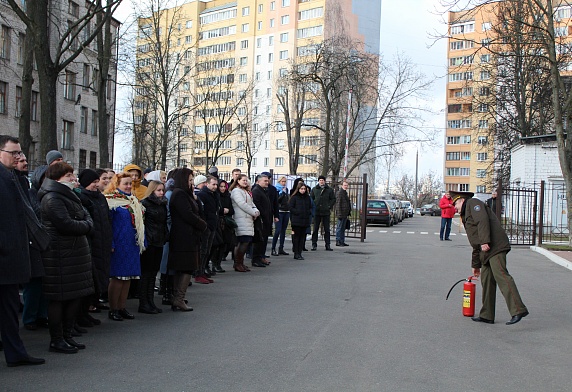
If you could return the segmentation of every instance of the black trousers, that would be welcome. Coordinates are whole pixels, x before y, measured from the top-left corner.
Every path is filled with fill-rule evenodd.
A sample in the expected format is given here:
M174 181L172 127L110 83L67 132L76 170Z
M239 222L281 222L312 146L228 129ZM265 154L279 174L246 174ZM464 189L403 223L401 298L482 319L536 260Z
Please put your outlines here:
M6 285L0 285L0 334L4 349L4 354L7 362L16 362L27 358L28 354L19 335L19 311L20 305L18 284L8 284Z
M303 250L305 245L306 235L306 227L304 226L292 226L292 236L293 252L296 254L301 254Z
M163 247L159 247L151 245L146 248L146 249L141 255L140 259L141 267L141 275L145 277L149 277L156 276L160 268L162 257L163 251Z
M265 256L267 250L268 240L269 236L263 236L263 240L262 242L258 242L253 244L252 258L252 262L259 261Z
M324 228L324 233L325 245L328 246L330 245L330 215L316 215L314 218L314 224L312 236L312 244L317 245L319 229L320 227L320 223L322 223Z
M82 300L82 297L70 300L62 301L55 301L51 300L48 306L48 321L50 336L52 341L60 340L64 337L71 337L71 330L76 317L79 311Z

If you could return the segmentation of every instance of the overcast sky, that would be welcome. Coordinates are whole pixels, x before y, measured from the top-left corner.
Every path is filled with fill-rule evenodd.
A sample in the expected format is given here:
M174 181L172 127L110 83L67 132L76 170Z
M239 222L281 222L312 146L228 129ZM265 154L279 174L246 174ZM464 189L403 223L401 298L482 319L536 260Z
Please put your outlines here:
M415 175L415 151L419 148L419 172L420 176L432 171L442 178L443 164L443 148L445 115L444 110L445 106L447 61L446 56L446 40L440 40L436 41L430 37L436 31L446 33L446 26L442 21L442 17L436 13L435 6L437 0L370 0L374 1L382 1L381 30L381 52L383 56L389 58L399 52L404 54L429 78L435 81L427 103L436 114L425 116L424 127L437 127L440 131L436 141L438 146L420 146L412 144L406 147L408 153L396 166L391 172L392 182L403 174ZM132 9L131 0L125 0L116 14L117 19L125 23ZM127 155L124 149L130 145L120 138L116 142L115 161L120 162ZM385 177L387 172L383 167L378 172Z

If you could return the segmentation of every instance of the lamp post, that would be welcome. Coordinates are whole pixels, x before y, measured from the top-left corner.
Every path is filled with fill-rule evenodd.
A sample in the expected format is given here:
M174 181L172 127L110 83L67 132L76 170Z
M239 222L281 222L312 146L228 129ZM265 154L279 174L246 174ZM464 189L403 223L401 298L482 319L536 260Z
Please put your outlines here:
M386 190L386 194L389 194L390 182L390 176L392 159L391 158L394 154L390 152L387 152L380 155L388 157L390 158L384 158L386 159L387 167L387 175Z

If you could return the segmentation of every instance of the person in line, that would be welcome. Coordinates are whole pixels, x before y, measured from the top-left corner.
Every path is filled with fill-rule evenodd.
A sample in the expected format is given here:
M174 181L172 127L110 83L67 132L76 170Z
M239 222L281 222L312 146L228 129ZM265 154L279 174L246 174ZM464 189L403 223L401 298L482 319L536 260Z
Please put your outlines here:
M230 188L232 204L234 211L234 218L237 225L236 232L237 244L234 251L234 263L233 267L236 272L247 272L251 270L243 264L246 252L253 239L254 233L254 220L260 216L260 212L253 202L249 181L247 175L240 174Z
M64 162L55 162L48 168L38 195L41 204L42 220L51 238L50 247L41 254L45 272L43 279L44 292L49 301L48 318L50 337L49 351L68 354L77 353L79 349L85 349L85 345L74 340L72 336L72 330L83 298L94 293L91 256L87 236L93 229L93 222L91 216L83 207L77 193L73 191L78 185L72 166Z
M219 179L219 175L218 168L216 166L212 166L208 171L208 175L216 178L217 182Z
M439 205L441 209L441 217L440 240L451 241L450 236L452 220L455 214L455 207L453 206L452 199L450 194L451 193L447 191L441 199Z
M256 186L255 184L252 189L252 194L254 205L259 209L262 226L262 230L260 234L260 238L254 238L253 241L252 264L253 267L265 267L270 264L265 255L268 241L268 237L272 234L273 214L273 210L270 198L270 194L275 191L269 188L269 177L263 173L257 176Z
M289 204L289 210L291 215L292 229L292 240L294 256L294 259L300 260L304 260L302 253L305 247L306 231L311 223L311 217L312 203L307 186L302 181L299 182L290 199Z
M174 284L174 295L171 310L191 311L194 309L186 304L185 295L193 272L199 269L200 263L200 239L207 228L207 223L200 217L199 206L193 191L193 182L194 178L192 170L185 168L181 168L173 175L174 183L173 191L169 203L171 222L171 229L170 234L168 268L175 271Z
M149 182L154 181L160 182L164 184L167 180L167 173L164 171L160 170L156 170L147 174L147 183L151 183Z
M44 275L44 269L41 254L41 249L38 249L37 244L33 243L29 247L31 266L31 274L30 281L23 285L23 304L22 321L26 330L35 330L39 327L48 327L48 302L43 292L42 283L42 278ZM29 191L30 203L39 221L41 222L41 207L38 198L38 193L44 180L46 171L49 166L43 165L35 169L30 180L32 185Z
M169 242L168 239L163 248L163 252L160 267L160 280L159 295L162 295L162 304L172 306L174 281L174 271L169 271L167 267L169 254ZM169 203L174 187L174 175L178 172L179 168L175 168L168 173L167 177L167 181L165 184L165 197L167 200L167 226L170 233L171 230L171 220Z
M108 204L105 197L99 190L100 176L97 171L90 169L85 169L80 173L79 178L80 187L78 189L78 194L82 204L89 213L93 221L94 228L88 236L91 252L92 259L94 287L95 291L94 295L84 298L79 316L77 322L80 327L91 327L94 325L98 325L102 322L89 314L90 307L97 307L101 295L106 292L109 282L109 273L112 243L112 229L109 214Z
M151 179L147 176L154 170L150 167L147 167L143 172L141 183L141 185L147 187L149 183L152 179Z
M235 224L233 217L234 211L231 198L228 190L229 184L224 180L219 180L218 190L218 194L222 210L222 214L219 218L220 223L218 229L222 242L215 250L212 255L213 270L218 273L222 273L226 272L221 265L222 261L225 257L232 249L236 244L236 237L234 232Z
M279 207L279 219L275 224L275 231L272 242L272 248L271 255L273 256L284 255L288 255L290 254L284 251L284 245L286 232L290 218L289 207L289 193L286 187L287 179L285 176L281 176L278 181L276 187L278 194L277 200ZM276 246L278 242L280 238L278 253L276 250Z
M95 170L99 176L99 181L97 184L97 189L100 193L104 194L103 193L109 184L109 183L112 179L114 175L106 169L100 168L95 169Z
M494 214L495 213L496 215L497 209L497 198L498 194L496 190L494 191L493 191L490 198L486 200L486 204L490 207Z
M346 225L348 220L351 213L351 202L349 196L347 192L349 185L348 181L344 180L341 185L341 187L336 195L335 212L337 218L336 235L336 246L350 246L345 243L345 237Z
M237 168L236 168L232 170L231 175L232 176L231 180L229 184L229 188L233 185L241 174L241 169Z
M141 255L141 278L139 286L139 304L138 313L155 314L163 312L154 304L154 291L157 274L159 270L163 251L163 247L166 242L168 237L167 214L167 206L168 200L164 197L165 187L163 183L155 180L150 180L144 197L141 204L145 207L145 237L147 242L147 246L145 250ZM148 177L151 177L152 172Z
M142 184L141 179L142 181L142 171L140 167L134 164L129 164L124 167L123 172L130 175L132 179L132 188L131 192L139 201L143 198L146 191L146 186Z
M34 243L34 236L29 231L34 219L36 224L41 227L26 195L26 190L22 188L15 175L14 170L22 153L20 144L17 138L7 135L0 135L0 205L0 222L9 223L0 225L0 235L4 239L0 244L0 333L1 339L0 346L3 350L8 367L32 365L39 365L45 363L44 358L37 358L29 355L19 334L19 310L20 306L19 293L19 285L29 281L31 272L29 248L30 239Z
M48 166L50 166L55 163L59 162L63 162L63 156L60 151L54 150L50 150L46 155L46 162Z
M195 282L204 284L213 283L213 280L209 278L209 275L213 275L213 271L208 267L213 243L219 224L220 203L217 198L216 191L218 187L218 180L214 177L209 175L203 183L202 180L203 176L198 176L195 179L195 184L200 187L200 191L196 194L203 206L204 219L207 223L207 229L203 234L201 241L201 265L198 272L195 277Z
M139 201L132 193L132 176L128 173L117 173L106 190L105 194L110 212L113 236L112 241L112 252L110 262L110 280L108 288L109 304L109 318L114 321L122 321L126 319L135 319L134 315L127 311L126 302L132 280L139 280L141 274L140 255L145 249L145 242L143 209Z
M323 176L319 176L317 185L312 189L311 196L316 206L316 210L314 218L314 224L312 236L312 251L317 250L317 244L320 226L321 223L323 225L325 244L325 248L328 252L333 250L330 245L330 212L335 204L336 200L333 189L326 184L326 178Z
M506 255L511 249L509 240L498 219L488 205L478 199L473 198L474 194L470 192L459 192L449 191L456 211L460 214L468 239L473 249L472 254L472 262L473 276L481 278L482 292L482 307L478 317L472 317L472 321L493 324L495 317L496 291L497 285L504 297L511 316L506 325L511 325L517 323L529 314L528 309L523 303L513 278L509 273L506 267Z

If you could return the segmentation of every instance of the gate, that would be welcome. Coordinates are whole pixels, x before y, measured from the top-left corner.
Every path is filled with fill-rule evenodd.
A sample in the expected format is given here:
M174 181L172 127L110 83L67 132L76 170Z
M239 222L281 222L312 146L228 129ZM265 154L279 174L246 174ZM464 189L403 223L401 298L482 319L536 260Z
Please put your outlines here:
M351 238L359 238L361 242L364 242L366 235L366 208L368 191L367 174L363 174L363 176L348 177L346 180L349 185L347 192L352 206L351 214L349 219L350 223L350 229L346 231L346 237ZM337 218L334 211L332 211L331 218L331 229L332 237L335 237L335 233L337 224ZM342 179L336 184L330 184L337 192L341 187Z
M502 189L502 195L499 195L501 200L501 213L500 218L501 224L506 232L510 242L513 245L536 245L537 212L538 208L537 200L538 194L538 190L521 187L509 187Z

